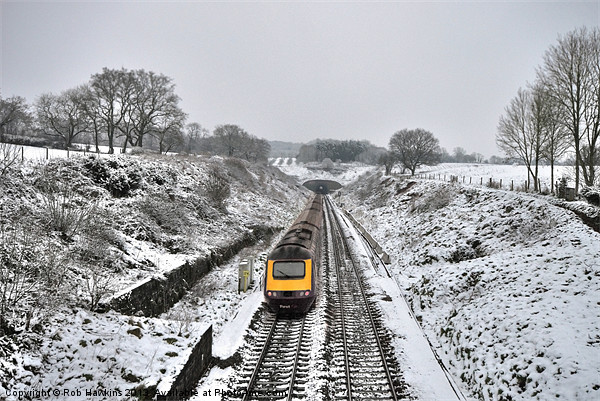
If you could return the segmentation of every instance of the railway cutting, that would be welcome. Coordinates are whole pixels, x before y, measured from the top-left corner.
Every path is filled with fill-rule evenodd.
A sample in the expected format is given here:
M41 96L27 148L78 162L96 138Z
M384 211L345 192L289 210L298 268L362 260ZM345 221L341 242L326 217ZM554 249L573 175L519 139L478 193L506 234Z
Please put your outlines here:
M322 281L314 306L304 314L288 314L276 313L267 308L261 308L254 318L253 332L247 335L247 349L235 382L231 383L232 393L223 399L250 400L407 400L411 399L393 350L390 334L383 323L377 305L369 299L361 271L364 267L353 260L341 228L342 224L350 224L337 210L329 196L325 195L323 206L323 223L320 238L320 261L315 261Z

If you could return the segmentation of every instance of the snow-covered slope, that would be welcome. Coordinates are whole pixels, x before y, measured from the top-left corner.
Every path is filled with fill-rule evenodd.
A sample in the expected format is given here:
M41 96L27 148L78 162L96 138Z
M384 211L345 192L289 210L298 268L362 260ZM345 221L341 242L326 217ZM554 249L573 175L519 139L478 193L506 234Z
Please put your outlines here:
M59 396L29 393L28 398L65 399L64 390L79 390L82 394L69 399L127 399L127 389L151 389L163 377L176 374L209 321L179 314L177 310L160 318L130 317L111 312L103 314L90 311L101 296L106 297L153 275L160 275L189 259L194 259L230 242L257 225L279 228L288 226L306 201L307 191L275 168L255 165L236 159L197 157L164 157L143 155L131 156L58 158L20 163L0 177L0 233L1 291L15 282L13 272L18 272L27 285L22 291L23 297L4 304L8 309L4 335L0 336L0 399L17 400L29 390L60 389ZM208 185L213 180L223 180L229 189L219 200ZM228 276L215 286L228 290L236 288L237 276ZM86 396L84 390L111 390L116 392Z
M422 180L410 180L383 176L376 174L344 189L343 202L393 257L392 267L424 329L466 392L481 400L597 400L600 395L600 235L582 223L573 213L552 205L543 199L525 194Z

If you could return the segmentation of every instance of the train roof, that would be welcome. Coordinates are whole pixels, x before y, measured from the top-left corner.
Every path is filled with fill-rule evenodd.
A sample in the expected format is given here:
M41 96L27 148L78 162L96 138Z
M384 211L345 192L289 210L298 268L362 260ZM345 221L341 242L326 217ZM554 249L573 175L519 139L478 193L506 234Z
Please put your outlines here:
M322 195L315 194L309 201L306 206L278 244L276 248L279 248L288 245L294 245L309 249L314 247L313 243L316 239L321 228L323 218L322 199Z

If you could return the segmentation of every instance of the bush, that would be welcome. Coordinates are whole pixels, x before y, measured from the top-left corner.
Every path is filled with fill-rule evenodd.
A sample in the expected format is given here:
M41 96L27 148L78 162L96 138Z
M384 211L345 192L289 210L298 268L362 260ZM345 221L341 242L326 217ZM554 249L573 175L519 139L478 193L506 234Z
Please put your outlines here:
M82 200L76 193L73 183L64 183L56 179L51 177L46 173L39 179L38 186L42 193L42 198L44 206L44 218L52 230L58 231L66 238L70 238L79 233L88 226L96 208L95 202L90 204Z
M28 330L32 319L43 320L45 316L52 314L57 305L65 303L64 285L69 264L65 254L58 248L42 242L39 233L35 232L34 225L30 222L21 222L22 228L9 229L0 225L0 331L9 334L15 331L15 327L23 327Z
M6 143L0 142L0 176L3 176L12 166L20 161L21 156L18 147L14 145Z
M219 209L224 210L225 206L224 201L231 195L231 190L229 182L221 172L215 168L212 168L209 172L206 181L203 182L203 187L208 197L215 205Z
M123 197L130 196L134 190L141 188L143 181L143 175L139 164L130 158L116 157L105 159L90 157L84 161L84 165L89 175L95 183L105 188L115 197Z
M183 231L189 229L189 224L187 216L187 208L183 203L172 200L167 196L159 194L144 197L138 204L139 210L145 215L154 223L159 227L168 233L173 234L179 234Z

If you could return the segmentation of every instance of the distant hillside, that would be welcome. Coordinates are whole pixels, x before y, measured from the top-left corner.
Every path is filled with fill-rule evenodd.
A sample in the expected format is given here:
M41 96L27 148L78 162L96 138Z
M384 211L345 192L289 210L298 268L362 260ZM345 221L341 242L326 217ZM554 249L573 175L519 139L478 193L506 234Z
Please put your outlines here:
M298 143L279 141L269 141L271 148L270 156L268 156L272 158L277 157L295 157L298 155L300 147L304 144Z

